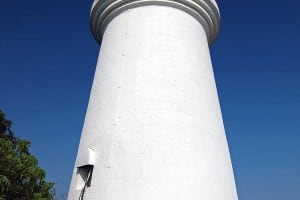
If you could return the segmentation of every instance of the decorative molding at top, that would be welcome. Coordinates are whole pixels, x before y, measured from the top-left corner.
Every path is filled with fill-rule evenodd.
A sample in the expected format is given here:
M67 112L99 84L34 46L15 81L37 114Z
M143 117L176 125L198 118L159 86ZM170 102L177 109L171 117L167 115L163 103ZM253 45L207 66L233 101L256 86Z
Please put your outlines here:
M95 0L93 5L91 14L90 19L90 23L92 34L99 44L101 43L102 37L105 29L109 22L116 16L128 9L144 6L152 5L167 6L179 9L186 12L192 16L199 21L202 25L206 33L209 46L215 41L220 29L220 16L218 8L216 2L213 0Z

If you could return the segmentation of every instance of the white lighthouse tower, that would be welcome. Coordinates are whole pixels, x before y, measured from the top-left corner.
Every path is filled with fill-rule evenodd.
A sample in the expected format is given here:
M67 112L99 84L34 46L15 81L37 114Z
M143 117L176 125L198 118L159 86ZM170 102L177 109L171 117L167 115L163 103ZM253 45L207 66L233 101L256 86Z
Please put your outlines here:
M91 14L91 28L93 35L101 47L93 84L68 197L69 200L83 199L88 200L237 200L236 188L218 98L210 56L209 47L214 41L218 33L220 25L220 17L216 1L210 0L95 0Z

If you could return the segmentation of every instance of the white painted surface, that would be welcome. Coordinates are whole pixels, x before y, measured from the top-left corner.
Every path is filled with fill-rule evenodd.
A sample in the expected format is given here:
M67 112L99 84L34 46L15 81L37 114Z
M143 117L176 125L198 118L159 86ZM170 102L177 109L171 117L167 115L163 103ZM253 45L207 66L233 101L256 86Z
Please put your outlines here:
M206 36L201 24L185 12L172 8L160 6L146 6L129 10L115 17L108 26L104 34L90 99L77 157L76 166L84 164L89 156L89 148L95 151L95 163L91 186L87 188L83 199L90 200L236 200L237 196L228 148L221 115ZM76 187L76 182L78 178L77 171L75 167L68 199L75 200L79 199L80 191Z

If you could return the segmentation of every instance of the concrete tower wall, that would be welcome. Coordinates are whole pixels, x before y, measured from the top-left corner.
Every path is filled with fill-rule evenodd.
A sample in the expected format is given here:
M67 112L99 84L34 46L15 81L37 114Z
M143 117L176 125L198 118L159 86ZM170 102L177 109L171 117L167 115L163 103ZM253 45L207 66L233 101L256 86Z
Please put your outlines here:
M87 112L79 147L68 199L106 200L236 200L237 196L228 148L222 120L208 46L207 31L195 16L173 7L154 5L148 5L129 9L115 16L110 21L105 28L101 37L101 47ZM91 169L91 179L89 184L85 184Z

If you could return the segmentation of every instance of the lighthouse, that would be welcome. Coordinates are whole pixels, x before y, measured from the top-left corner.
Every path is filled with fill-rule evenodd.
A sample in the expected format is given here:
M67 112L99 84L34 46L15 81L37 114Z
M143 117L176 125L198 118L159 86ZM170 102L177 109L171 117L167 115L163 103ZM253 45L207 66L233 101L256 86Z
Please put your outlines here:
M67 200L211 200L238 200L231 161L220 108L209 50L218 34L220 26L220 15L216 2L211 0L94 0L90 18L91 32L100 46L100 51L81 137Z

